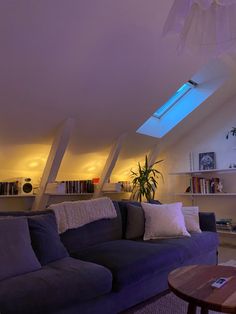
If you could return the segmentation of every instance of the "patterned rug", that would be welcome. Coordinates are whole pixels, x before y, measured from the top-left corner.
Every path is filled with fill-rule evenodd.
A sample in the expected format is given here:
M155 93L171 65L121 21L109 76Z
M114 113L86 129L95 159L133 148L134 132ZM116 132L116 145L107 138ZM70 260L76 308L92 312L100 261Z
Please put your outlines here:
M153 298L148 301L147 301L128 310L129 311L122 312L122 314L187 314L187 311L188 303L182 300L176 296L172 293L168 293L160 298ZM209 314L217 314L220 312L210 311L209 310ZM200 308L197 308L197 314L200 314Z

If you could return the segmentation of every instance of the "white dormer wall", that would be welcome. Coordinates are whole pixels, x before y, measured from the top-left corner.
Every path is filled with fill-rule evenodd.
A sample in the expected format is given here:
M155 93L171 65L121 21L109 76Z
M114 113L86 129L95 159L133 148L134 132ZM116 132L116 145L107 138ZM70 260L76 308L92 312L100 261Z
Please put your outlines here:
M165 162L165 166L163 170L165 181L156 197L165 202L182 201L186 206L192 203L191 197L187 196L182 197L174 195L177 192L184 192L189 184L189 178L184 176L173 176L168 173L190 171L189 153L192 152L194 156L194 170L199 169L199 158L198 154L204 152L216 152L216 168L229 168L230 163L236 163L236 137L231 137L226 141L226 135L229 130L236 125L236 95L227 102L216 108L215 111L198 123L198 125L191 129L177 142L167 148L163 155ZM215 211L217 218L233 218L236 223L236 212L235 208L236 200L236 196L213 196L194 197L194 204L199 205L200 209L206 211ZM222 179L225 192L236 192L236 172L229 174L221 174L215 173L211 175Z

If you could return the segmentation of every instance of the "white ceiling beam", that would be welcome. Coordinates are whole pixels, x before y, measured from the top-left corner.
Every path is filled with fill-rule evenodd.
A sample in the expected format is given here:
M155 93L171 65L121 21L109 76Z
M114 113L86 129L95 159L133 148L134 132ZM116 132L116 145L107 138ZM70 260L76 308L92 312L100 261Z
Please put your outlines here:
M95 191L93 197L94 198L98 197L102 194L102 190L104 185L108 180L109 179L117 161L119 154L121 150L122 146L127 134L125 133L121 135L113 145L106 161L105 165L101 174L100 182L98 187Z
M68 118L59 129L56 135L52 144L50 152L48 156L47 160L39 187L39 191L35 198L32 208L32 210L43 210L46 208L49 196L45 194L46 188L48 183L55 181L65 152L69 142L72 129L74 124L74 120L72 118Z

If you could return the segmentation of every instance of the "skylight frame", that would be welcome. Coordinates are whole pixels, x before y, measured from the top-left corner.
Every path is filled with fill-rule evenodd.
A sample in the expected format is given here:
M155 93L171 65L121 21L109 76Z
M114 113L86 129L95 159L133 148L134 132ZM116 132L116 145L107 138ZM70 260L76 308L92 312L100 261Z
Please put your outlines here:
M194 81L190 80L189 81L183 84L170 98L167 102L166 102L159 108L154 112L152 116L158 119L160 119L176 105L176 103L180 101L185 95L189 93L191 89L197 87L198 84Z

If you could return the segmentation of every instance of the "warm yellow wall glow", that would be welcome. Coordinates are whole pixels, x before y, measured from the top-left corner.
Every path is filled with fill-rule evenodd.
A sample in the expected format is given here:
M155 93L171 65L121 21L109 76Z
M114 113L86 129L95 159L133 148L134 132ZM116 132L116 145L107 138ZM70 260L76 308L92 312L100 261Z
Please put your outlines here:
M144 160L143 156L136 156L135 158L123 159L118 159L118 160L114 169L112 173L111 180L112 182L125 181L131 181L131 173L130 171L131 169L135 171L137 169L137 165L139 161L141 164L145 161Z
M51 147L50 145L32 144L26 145L6 145L1 147L0 158L1 167L0 174L0 180L4 180L22 177L30 177L33 181L35 185L39 184L44 170ZM66 152L63 159L56 179L57 181L72 180L84 180L96 178L100 178L102 172L110 151L110 149L106 149L97 152L81 154L77 155L68 150ZM132 158L123 158L121 154L119 157L110 179L111 182L126 181L131 181L130 172L131 169L136 170L138 161L139 162L143 163L145 154L141 154Z
M13 178L24 177L28 177L33 178L34 182L38 183L42 174L50 149L50 145L40 145L31 144L27 145L16 145L12 146L8 145L0 147L2 151L0 157L1 168L0 173L0 180L4 180Z
M98 177L100 177L109 153L110 152L106 150L92 153L85 154L75 155L67 151L63 159L57 178L58 181L69 180L83 180L92 179Z

